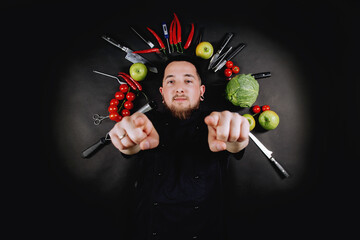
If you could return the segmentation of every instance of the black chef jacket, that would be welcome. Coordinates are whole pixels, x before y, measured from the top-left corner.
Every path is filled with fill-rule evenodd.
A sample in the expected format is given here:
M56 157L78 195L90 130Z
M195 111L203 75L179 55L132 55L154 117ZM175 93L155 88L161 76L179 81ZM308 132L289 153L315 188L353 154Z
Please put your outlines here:
M135 185L136 193L133 237L137 240L151 239L180 240L192 239L221 240L225 239L224 204L224 189L226 172L230 157L241 160L244 150L236 154L232 154L226 151L215 153L210 151L208 144L208 129L203 119L210 113L199 109L193 112L189 120L180 120L175 118L168 112L154 112L148 113L148 117L152 122L160 137L160 144L156 149L142 151L132 156L124 156L128 158L136 158L137 163L138 175Z

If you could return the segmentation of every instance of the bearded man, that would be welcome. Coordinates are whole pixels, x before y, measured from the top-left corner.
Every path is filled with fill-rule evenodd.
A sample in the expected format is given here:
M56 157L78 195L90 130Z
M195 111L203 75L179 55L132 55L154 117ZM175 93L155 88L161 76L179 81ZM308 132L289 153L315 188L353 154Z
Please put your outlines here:
M201 104L204 99L205 89L195 61L190 58L173 58L165 66L160 90L165 108L163 112L136 113L118 122L110 132L112 143L121 152L124 157L136 162L138 171L135 184L136 194L133 237L137 240L144 239L165 239L180 240L191 239L222 240L226 239L226 224L224 210L224 191L228 164L231 159L241 159L248 144L249 123L247 119L238 114L227 111L219 112L213 112L203 111Z

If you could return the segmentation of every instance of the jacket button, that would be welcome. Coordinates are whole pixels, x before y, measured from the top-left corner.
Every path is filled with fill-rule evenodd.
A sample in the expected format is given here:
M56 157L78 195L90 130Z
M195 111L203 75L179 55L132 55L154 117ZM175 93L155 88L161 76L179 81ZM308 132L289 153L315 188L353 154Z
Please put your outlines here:
M197 179L201 178L197 175L193 178Z
M154 237L157 236L157 232L153 232L152 234Z
M194 210L198 210L199 208L199 206L195 206L194 209Z
M198 236L193 236L192 239L198 239Z

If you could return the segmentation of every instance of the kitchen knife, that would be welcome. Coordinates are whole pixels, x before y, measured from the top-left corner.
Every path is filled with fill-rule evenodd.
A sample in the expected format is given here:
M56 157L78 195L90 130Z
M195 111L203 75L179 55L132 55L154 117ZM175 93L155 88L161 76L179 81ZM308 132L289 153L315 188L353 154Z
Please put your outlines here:
M223 50L228 43L230 41L234 34L232 33L227 33L227 34L225 38L220 46L220 48L212 57L209 63L208 70L212 68L212 67L219 58L220 55Z
M216 72L222 68L226 63L228 61L229 61L239 53L246 45L243 43L241 43L230 55L230 56L223 60L219 63L218 64L216 68L215 66L214 72Z
M129 48L124 46L123 46L117 42L113 39L105 35L103 35L102 38L111 44L118 48L119 48L125 52L126 52L126 54L125 59L133 63L139 63L139 62L144 64L147 65L147 66L149 70L150 71L154 73L158 73L158 71L156 67L151 66L151 63L146 59L140 55L132 52L134 51Z
M155 45L150 41L149 41L145 39L132 27L130 27L136 35L140 37L150 48L154 48Z
M110 143L111 139L108 132L105 136L105 137L100 138L97 142L93 144L82 152L81 156L84 158L89 158L97 152L102 148L109 143ZM156 109L157 106L155 102L154 101L150 101L135 112L145 113L153 109Z
M289 175L285 169L278 163L272 155L273 152L267 149L251 132L249 132L249 136L252 140L260 149L272 163L280 172L284 178L288 178L289 176Z

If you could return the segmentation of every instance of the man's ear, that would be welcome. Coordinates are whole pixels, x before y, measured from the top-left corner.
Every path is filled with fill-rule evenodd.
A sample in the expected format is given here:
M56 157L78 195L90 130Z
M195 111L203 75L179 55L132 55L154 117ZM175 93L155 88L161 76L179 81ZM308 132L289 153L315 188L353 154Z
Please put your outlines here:
M159 91L161 94L161 96L163 92L163 88L161 87L159 87Z
M201 85L200 88L200 95L203 96L205 92L205 85Z

